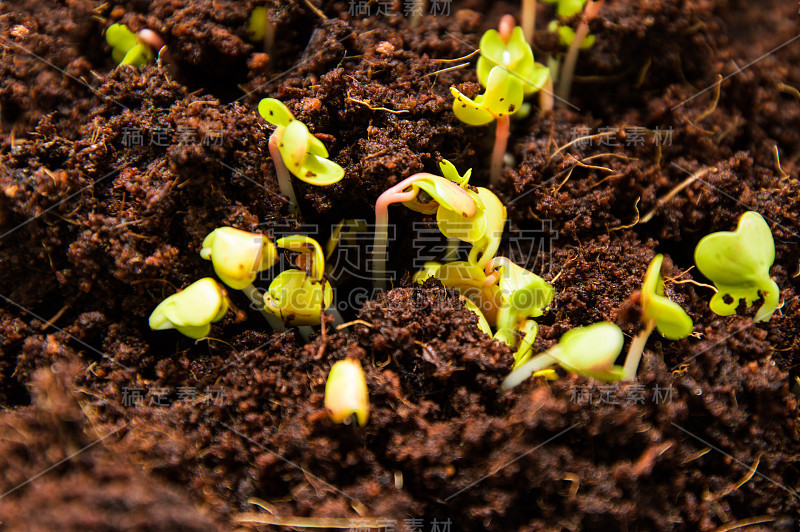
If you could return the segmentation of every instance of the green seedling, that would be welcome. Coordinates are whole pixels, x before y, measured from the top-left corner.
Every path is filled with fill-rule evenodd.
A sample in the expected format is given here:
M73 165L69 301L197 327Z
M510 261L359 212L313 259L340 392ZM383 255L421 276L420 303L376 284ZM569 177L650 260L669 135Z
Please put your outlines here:
M144 42L124 24L114 23L106 31L106 39L112 50L112 59L120 65L130 65L136 67L142 67L153 61L153 50L148 44Z
M506 257L496 257L488 264L486 269L499 275L498 285L502 295L502 303L497 313L497 331L495 338L517 348L514 356L515 360L514 369L529 360L533 343L538 332L538 326L533 319L542 315L554 298L555 289L541 277L514 263ZM519 334L523 335L521 342L517 339Z
M534 62L530 47L525 41L521 28L513 26L513 18L503 18L500 27L500 31L488 30L481 40L481 55L478 60L477 69L479 81L486 89L484 93L470 99L452 86L450 91L454 97L453 110L457 118L468 125L481 126L496 121L496 134L490 169L490 183L499 184L510 131L510 116L518 112L522 105L524 96L539 90L547 81L549 72L547 68Z
M197 339L207 336L210 330L210 324L221 320L228 308L227 298L224 289L215 281L211 278L204 278L190 285L183 290L166 298L156 307L149 318L150 329L157 330L176 329L182 334L190 338Z
M369 415L369 393L364 373L360 361L353 359L345 359L336 362L331 368L326 383L324 399L325 406L332 420L336 423L349 423L351 418L355 416L360 426L366 425Z
M623 381L634 381L645 345L654 328L665 338L675 340L686 338L692 333L693 323L691 319L679 305L664 296L664 281L660 273L664 256L660 254L655 256L649 265L645 275L641 291L640 303L644 328L632 341L624 364Z
M295 119L287 107L279 101L271 98L265 98L260 101L258 109L263 119L277 127L269 139L269 150L274 163L281 192L289 198L290 210L293 214L299 214L299 208L292 184L290 173L306 183L318 186L327 186L342 180L345 169L328 159L329 154L323 143L311 134L307 126L300 121Z
M382 289L386 287L386 256L388 241L388 208L391 204L400 203L413 210L425 214L432 214L442 210L451 210L464 220L473 219L479 211L479 206L471 194L464 187L470 174L468 170L464 177L459 176L460 182L453 181L448 178L427 173L414 174L383 192L375 202L376 222L373 250L375 286ZM433 200L424 203L418 198L422 190Z
M599 13L603 5L605 0L589 0L585 5L582 18L574 35L571 40L563 66L560 70L557 95L562 103L568 101L569 96L579 53L583 46L588 43L587 39L589 35L589 24Z
M534 374L557 364L567 371L608 382L615 382L621 380L623 375L623 367L614 364L622 349L624 342L623 332L614 323L600 322L588 326L575 328L564 334L556 345L544 352L537 355L511 372L502 384L502 390L510 390Z
M254 8L248 20L247 28L248 38L251 42L262 44L262 48L265 53L271 53L272 47L274 43L275 31L275 27L269 19L267 8L263 6L259 6Z
M277 251L273 243L262 234L251 233L230 227L222 227L214 230L204 239L200 256L207 260L211 260L216 274L226 285L237 290L243 290L252 284L256 277L257 273L271 267L278 259Z
M560 24L558 21L554 20L548 24L548 30L558 34L560 44L565 47L569 48L576 36L576 30L568 26ZM590 49L594 46L596 39L595 35L589 34L583 40L579 46L579 51L586 51Z
M325 266L324 256L321 246L312 238L299 235L293 235L276 240L276 246L299 254L296 260L297 269L286 270L279 274L271 283L268 290L264 295L264 308L267 313L279 318L288 325L319 325L321 321L321 314L330 307L333 297L331 286L323 277Z
M750 210L741 216L736 230L732 232L719 232L708 235L699 242L695 250L695 262L700 271L716 285L718 291L711 300L710 305L711 310L721 316L734 315L741 299L745 300L748 307L763 297L763 303L756 313L755 321L769 321L779 304L780 290L776 283L770 278L769 271L774 261L775 253L774 241L770 228L761 215Z
M550 4L556 4L556 15L560 18L564 19L572 17L581 11L586 3L587 0L543 0L543 2Z

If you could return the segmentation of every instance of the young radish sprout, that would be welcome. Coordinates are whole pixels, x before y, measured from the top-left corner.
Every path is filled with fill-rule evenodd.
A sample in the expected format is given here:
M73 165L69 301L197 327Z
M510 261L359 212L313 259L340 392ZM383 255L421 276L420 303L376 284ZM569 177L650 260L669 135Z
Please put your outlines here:
M265 120L277 127L269 139L269 150L274 164L281 192L289 198L289 209L292 214L299 215L299 208L289 172L306 183L318 186L328 186L341 180L344 175L344 169L327 158L329 154L323 143L310 133L307 126L300 121L295 119L287 107L280 101L267 97L259 102L258 111Z
M222 227L214 230L204 239L200 253L201 257L212 262L215 273L228 287L242 291L262 313L275 331L284 329L283 322L266 312L263 307L263 298L260 292L252 285L258 273L271 267L278 259L278 254L275 246L268 238L261 234L250 233L230 227Z
M623 373L623 367L614 364L622 349L624 341L623 333L614 323L601 322L570 330L561 337L558 344L532 358L512 371L501 385L503 390L510 390L534 374L557 364L569 372L587 376L609 382L621 381Z
M466 220L474 217L482 206L478 205L472 195L464 187L470 174L469 170L463 177L459 176L460 182L456 182L444 177L426 173L414 174L383 192L376 202L375 210L376 216L373 252L373 277L376 288L386 289L386 259L388 240L388 207L392 204L401 202L410 209L425 214L432 214L444 210L452 211ZM423 190L433 201L420 202L419 195ZM443 172L446 165L442 164Z
M349 424L352 416L355 416L360 427L366 425L369 415L369 398L368 389L365 377L360 361L353 359L345 359L336 362L331 368L326 383L324 399L324 403L333 422Z
M480 83L486 89L484 93L470 99L452 86L451 91L454 97L453 110L457 118L468 125L481 126L496 121L496 133L490 168L490 183L498 185L502 172L503 160L505 156L510 129L510 116L520 110L524 97L537 91L545 85L549 75L548 69L534 61L532 52L523 35L522 29L514 26L513 16L507 15L501 20L500 31L489 30L483 35L480 45L481 54L477 63L477 72Z
M586 40L589 35L589 24L598 14L604 3L604 0L588 0L585 7L581 21L569 46L563 65L560 70L557 95L562 103L568 101L569 96L579 53Z
M497 332L494 337L517 349L514 356L515 362L512 369L519 367L529 359L533 344L538 331L538 326L534 319L542 315L554 298L555 288L539 276L519 266L506 257L496 257L487 264L486 271L493 271L500 275L498 284L503 297L503 302L497 314ZM522 336L521 342L518 335Z
M273 280L264 296L264 308L266 312L279 318L288 325L298 325L302 326L317 325L321 324L321 314L330 307L333 300L332 288L324 278L325 261L321 246L312 238L300 235L292 235L276 240L276 246L299 254L295 262L298 268L283 271Z
M138 34L133 33L125 24L114 23L106 31L106 40L112 49L112 59L120 65L129 65L139 68L152 62L154 50L158 50L164 46L163 40L154 32L148 29L141 30Z
M763 297L763 303L756 313L755 321L769 321L779 304L780 290L776 283L770 278L769 271L774 261L775 253L774 240L769 226L761 215L753 211L748 211L741 216L736 230L732 232L719 232L708 235L700 240L695 250L695 262L699 270L714 283L718 291L712 298L710 304L711 311L722 316L734 315L741 299L744 299L748 307Z
M248 38L251 42L261 43L263 52L270 54L274 43L275 31L274 24L270 21L266 7L262 6L254 7L248 20L247 28Z
M624 365L623 380L630 381L635 379L638 367L647 341L654 328L664 337L671 340L683 339L692 333L693 323L691 319L679 305L664 296L664 281L660 274L664 255L657 254L649 265L645 275L640 295L640 301L643 329L632 341Z
M176 329L182 334L190 338L197 339L207 336L210 330L210 324L221 320L228 308L227 297L223 288L212 278L203 278L190 285L181 291L168 297L157 306L149 317L149 325L151 329L156 330Z

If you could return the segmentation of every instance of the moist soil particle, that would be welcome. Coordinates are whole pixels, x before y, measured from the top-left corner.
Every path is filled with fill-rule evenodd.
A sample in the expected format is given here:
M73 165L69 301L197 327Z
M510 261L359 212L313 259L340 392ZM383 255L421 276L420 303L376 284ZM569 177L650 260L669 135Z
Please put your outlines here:
M475 0L452 2L450 16L424 17L416 29L401 15L354 17L347 2L326 2L319 16L312 1L265 2L276 36L271 51L248 40L247 17L258 2L160 0L111 3L14 0L0 2L0 367L0 528L10 530L233 530L240 514L257 511L256 498L276 516L390 518L401 531L414 517L430 530L511 530L797 530L800 505L798 410L800 229L800 130L800 46L796 44L797 8L792 2L608 1L591 27L598 44L579 58L570 106L513 121L508 151L513 158L495 191L508 208L509 224L500 252L544 276L556 289L555 301L541 319L535 348L544 351L569 329L602 320L616 321L629 339L640 330L637 290L653 255L665 252L666 293L694 319L694 335L678 342L651 335L636 382L614 386L561 372L556 380L530 379L506 395L497 392L513 361L509 348L478 331L476 316L437 281L409 283L420 253L411 237L392 243L390 264L399 272L394 289L345 308L346 328L327 326L306 341L294 330L273 333L240 293L230 293L235 308L201 341L147 329L147 316L162 299L213 271L198 255L204 236L219 225L283 234L297 230L279 189L267 145L271 131L254 109L262 97L278 98L324 142L346 177L328 188L294 182L308 231L323 241L341 217L371 219L380 192L416 171L438 172L437 161L449 158L460 171L473 167L473 184L486 184L491 128L468 128L452 115L450 85L471 96L481 91L469 62L481 35L518 4ZM694 245L708 232L731 230L746 209L763 213L775 236L776 258L770 274L781 288L782 305L768 323L753 323L754 307L727 318L707 308L712 292L693 264ZM371 415L366 427L332 424L322 403L328 369L345 356L362 361L370 391ZM113 21L158 32L170 50L160 66L115 69L102 32ZM430 218L392 208L399 238ZM538 61L560 48L543 30L533 47ZM335 288L340 297L369 285L350 275ZM553 7L539 2L539 21L550 19Z

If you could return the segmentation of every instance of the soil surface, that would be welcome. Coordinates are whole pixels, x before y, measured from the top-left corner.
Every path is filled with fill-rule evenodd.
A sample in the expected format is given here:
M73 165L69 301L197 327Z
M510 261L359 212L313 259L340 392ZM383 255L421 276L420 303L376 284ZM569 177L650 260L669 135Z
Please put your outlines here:
M274 333L241 293L230 291L234 309L201 341L147 328L147 316L161 300L214 270L198 255L205 234L222 225L277 235L305 232L324 242L340 218L372 220L379 193L417 171L437 172L441 158L473 172L472 184L486 185L492 129L467 127L453 116L451 85L470 95L479 93L473 55L482 33L506 13L519 14L516 2L448 1L450 14L425 17L412 29L401 2L369 2L372 15L350 15L351 2L267 1L276 41L269 53L248 39L247 18L259 1L130 0L125 2L6 0L0 2L0 453L0 530L285 530L282 526L239 524L243 514L311 518L385 518L398 530L452 531L663 530L798 530L800 510L800 340L800 299L800 48L796 2L609 0L591 26L597 45L581 55L569 105L513 121L508 151L513 158L495 191L508 207L509 222L500 252L546 278L557 289L554 303L541 318L536 350L544 350L571 328L603 320L619 323L629 340L640 329L636 293L651 257L665 253L666 293L693 317L694 335L678 342L652 335L635 383L612 385L561 372L556 380L531 379L505 395L497 391L513 360L508 348L478 331L476 317L436 280L413 286L409 279L424 254L417 237L434 226L434 219L393 207L398 239L390 247L395 289L373 297L364 278L365 255L333 279L346 327L317 329L308 341L295 329ZM768 323L754 323L755 306L725 318L710 312L708 281L693 267L694 246L707 233L731 229L745 210L761 212L772 228L777 253L771 275L781 289L781 306ZM294 181L304 224L290 218L266 147L271 130L255 109L263 97L279 98L324 142L346 178L325 189ZM370 391L371 415L366 427L332 424L323 406L324 381L333 362L348 357L361 359ZM159 65L116 69L102 31L114 21L159 32L170 52ZM533 48L538 60L561 52L557 41L541 30ZM539 3L539 29L552 17L552 6ZM375 15L378 4L389 5L390 16Z

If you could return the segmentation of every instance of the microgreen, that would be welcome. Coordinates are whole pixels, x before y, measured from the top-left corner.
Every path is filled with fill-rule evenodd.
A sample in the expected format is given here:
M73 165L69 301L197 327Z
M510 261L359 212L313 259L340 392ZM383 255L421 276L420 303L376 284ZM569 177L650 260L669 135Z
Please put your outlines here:
M253 283L258 272L262 271L272 266L277 260L277 250L270 240L263 235L251 233L230 227L222 227L214 230L204 239L200 256L207 260L211 260L216 274L227 286L241 291Z
M543 2L551 4L556 4L556 13L559 18L569 18L580 12L583 8L587 0L542 0Z
M444 177L426 173L415 174L384 191L375 203L376 222L373 251L374 261L374 279L377 287L385 288L385 276L386 254L388 242L388 207L395 203L402 203L412 210L426 214L431 214L443 210L449 210L466 220L475 217L479 207L469 192L463 188L469 176L469 170L459 183ZM420 191L424 191L433 201L423 202L419 199Z
M640 303L642 316L641 320L644 328L632 341L625 361L623 379L627 381L634 380L643 352L646 343L654 328L665 338L672 340L682 339L692 334L693 324L691 319L679 305L664 296L664 281L661 275L663 256L658 253L650 263L646 272L640 294Z
M120 65L124 64L138 67L142 67L149 63L153 60L153 51L149 45L141 41L125 24L115 23L110 26L106 31L106 40L112 49L112 59Z
M541 277L519 266L505 257L495 257L486 267L486 271L495 271L499 276L498 283L502 296L502 303L497 313L497 324L498 333L494 336L512 347L517 346L514 368L528 360L539 327L533 319L542 315L554 298L554 288ZM518 345L517 332L523 335L522 342Z
M327 186L342 180L345 169L328 159L329 154L323 143L311 134L307 126L295 118L286 106L276 99L266 98L259 102L258 110L262 117L277 127L269 139L269 150L275 166L281 192L289 198L291 212L297 214L299 210L289 172L304 182L318 186Z
M757 310L755 321L768 321L777 308L780 296L779 286L770 278L769 271L775 259L774 240L769 226L761 215L750 210L741 216L736 230L732 232L719 232L708 235L700 240L695 250L695 262L700 271L716 285L718 292L711 298L710 309L719 315L727 316L735 313L741 299L744 299L748 307L763 297L763 305Z
M183 290L166 298L154 310L148 319L150 328L156 330L177 329L181 334L194 339L202 338L208 335L211 323L219 321L224 315L228 308L227 299L224 289L212 278L203 278L190 285Z
M291 325L319 325L321 321L321 313L331 305L333 298L331 286L323 278L325 263L322 248L313 238L300 235L292 235L276 240L276 246L299 254L296 260L298 268L282 271L271 283L268 290L264 295L264 308L266 312L281 319L285 323Z
M622 331L614 323L601 322L570 330L560 338L559 343L544 352L537 355L511 372L501 385L504 390L508 390L516 386L535 373L557 364L569 372L583 375L609 382L621 381L623 373L623 367L614 364L622 349L624 342Z
M366 425L369 415L369 393L364 373L360 361L353 359L345 359L336 362L330 369L325 388L324 403L332 420L336 423L348 423L354 414L360 426Z
M490 174L490 183L497 184L501 176L503 159L505 155L510 127L510 117L521 109L524 97L541 89L549 79L549 69L535 62L530 46L525 40L522 29L514 24L513 17L507 15L500 21L500 31L490 29L482 36L480 44L481 53L476 66L479 81L486 89L484 93L470 99L453 86L450 91L454 97L453 110L457 118L468 125L481 126L496 121L495 145L492 154Z
M562 102L566 102L569 96L579 53L583 49L590 48L593 44L595 40L589 38L589 24L599 13L603 5L605 0L588 0L585 4L583 15L577 29L571 37L568 50L565 58L563 67L560 69L558 90L557 93ZM562 39L570 37L571 32L567 31L562 32L559 25L559 34ZM574 8L570 4L569 9ZM558 6L561 7L561 1Z

